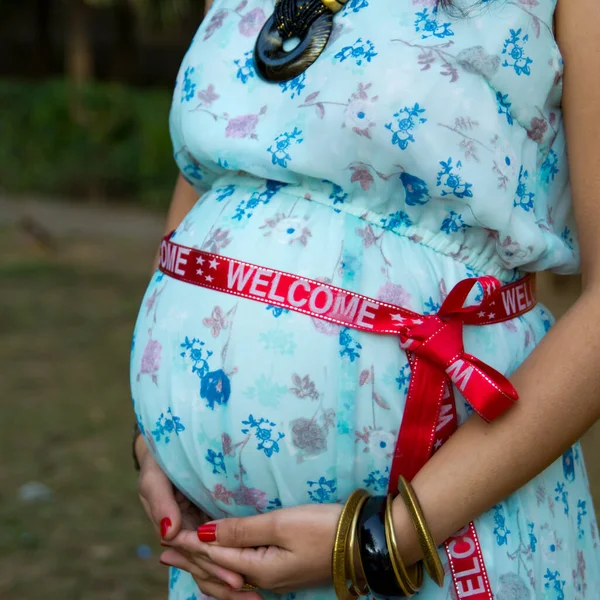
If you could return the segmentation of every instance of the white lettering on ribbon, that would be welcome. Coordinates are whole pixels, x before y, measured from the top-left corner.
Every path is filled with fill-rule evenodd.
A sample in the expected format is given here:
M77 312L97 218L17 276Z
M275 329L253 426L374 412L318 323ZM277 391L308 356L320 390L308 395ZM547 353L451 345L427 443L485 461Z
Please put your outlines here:
M465 366L463 359L459 359L446 369L446 372L450 377L453 383L462 391L464 391L474 370L474 367L470 365Z
M187 265L187 257L191 250L190 248L179 247L177 251L177 257L175 263L174 272L181 276L185 276L185 270L180 267Z
M515 288L510 289L502 292L502 298L504 306L507 316L511 315L516 311L515 294Z
M259 290L257 286L267 286L269 283L269 279L264 277L268 277L272 275L272 271L267 270L258 268L253 278L249 293L265 299L268 290Z
M277 289L279 285L281 277L281 273L277 273L274 278L272 282L270 290L269 289L268 299L275 302L285 302L285 297L277 295Z
M333 295L331 291L328 287L323 286L319 286L311 291L309 302L309 309L316 314L321 315L327 312L331 307L333 303ZM320 294L324 294L326 297L324 305L321 307L317 307L317 299Z
M332 315L341 320L350 322L354 322L355 317L358 307L358 297L354 296L350 296L343 294L338 294L335 299Z
M379 304L365 299L362 302L356 322L360 326L370 329L374 329L374 324L366 321L365 319L374 319L376 316L376 312L372 312L368 309L374 309L375 311L379 309Z
M247 267L242 264L236 264L233 262L229 262L228 278L227 285L228 289L232 289L237 284L237 292L243 292L253 274L255 267Z
M294 294L298 287L302 287L307 293L310 292L310 286L307 281L301 280L295 280L290 286L288 290L287 299L289 304L295 307L301 307L305 305L307 301L307 298L300 299L296 299Z
M453 408L452 404L443 404L441 407L437 426L436 427L436 432L438 432L444 428L447 424L451 423L454 417L453 412Z

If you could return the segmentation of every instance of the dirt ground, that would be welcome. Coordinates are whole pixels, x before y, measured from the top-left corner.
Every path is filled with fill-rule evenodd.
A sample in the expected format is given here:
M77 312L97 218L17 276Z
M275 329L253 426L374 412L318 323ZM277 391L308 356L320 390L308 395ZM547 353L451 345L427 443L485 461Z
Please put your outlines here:
M128 211L106 211L103 207L81 209L32 201L16 205L0 199L0 363L2 367L0 400L4 415L0 422L0 498L0 597L4 600L31 600L43 597L49 600L157 600L166 598L166 571L157 563L160 550L136 501L135 477L129 460L131 411L128 381L128 351L133 323L148 277L148 269L161 228L160 217ZM545 278L540 282L542 300L560 316L578 295L578 280ZM597 505L600 505L600 427L596 427L585 438L585 449ZM31 501L32 489L22 487L33 481L43 485ZM133 268L124 270L125 255ZM34 222L21 220L27 215L36 217Z

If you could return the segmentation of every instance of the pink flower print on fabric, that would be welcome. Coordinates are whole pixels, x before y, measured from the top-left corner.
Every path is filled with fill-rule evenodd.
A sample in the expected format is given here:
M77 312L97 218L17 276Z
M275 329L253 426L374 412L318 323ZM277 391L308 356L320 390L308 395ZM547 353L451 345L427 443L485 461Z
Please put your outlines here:
M267 504L267 496L265 492L255 488L250 488L242 484L242 485L234 490L232 496L234 501L237 505L254 507L257 510L263 510Z
M162 349L162 345L156 340L152 340L152 330L149 330L150 337L146 345L142 356L140 370L137 377L138 382L140 379L141 375L151 375L151 378L154 384L158 385L157 373L160 367Z
M197 96L200 101L201 106L209 107L212 103L221 97L215 93L215 89L213 84L210 84L206 90L202 90L197 93Z
M243 16L238 27L241 34L246 37L252 37L259 33L266 20L265 14L261 8L254 8Z
M229 138L236 138L241 139L245 138L258 139L258 137L255 133L260 117L266 113L267 107L263 106L258 114L249 114L231 118L228 122L225 133L225 136Z
M408 307L411 300L411 295L407 292L403 286L392 283L388 281L380 288L377 294L377 299L397 306Z
M211 328L211 334L214 338L218 337L222 329L227 329L229 324L228 320L222 310L219 306L214 306L211 316L203 319L203 325Z

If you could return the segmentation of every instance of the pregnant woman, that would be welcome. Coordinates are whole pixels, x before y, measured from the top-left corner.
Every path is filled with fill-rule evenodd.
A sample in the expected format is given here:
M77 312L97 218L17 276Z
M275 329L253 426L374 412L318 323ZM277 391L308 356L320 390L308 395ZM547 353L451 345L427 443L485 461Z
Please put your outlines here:
M132 388L139 433L135 440L142 501L167 547L161 558L171 569L169 598L191 600L210 595L224 600L248 600L285 594L291 600L333 600L354 573L356 591L387 596L419 591L424 600L463 598L507 600L594 600L600 589L600 542L582 454L577 440L600 416L600 203L598 199L600 164L600 6L596 0L492 0L476 2L417 0L215 0L185 56L176 84L170 121L175 157L181 172L169 217L158 269L149 286L137 321L131 363ZM585 292L558 324L535 299L534 273L545 269L572 274L582 267ZM421 509L407 497L409 480ZM383 509L388 491L391 526Z

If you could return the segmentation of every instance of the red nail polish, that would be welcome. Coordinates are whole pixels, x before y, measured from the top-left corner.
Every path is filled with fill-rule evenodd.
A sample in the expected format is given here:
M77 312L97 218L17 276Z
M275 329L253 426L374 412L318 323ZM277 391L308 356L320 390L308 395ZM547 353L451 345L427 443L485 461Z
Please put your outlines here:
M216 531L217 527L215 523L211 523L200 526L198 529L197 532L198 537L201 542L210 543L216 541Z
M162 519L160 523L161 535L164 538L168 532L172 525L170 518L166 517Z

